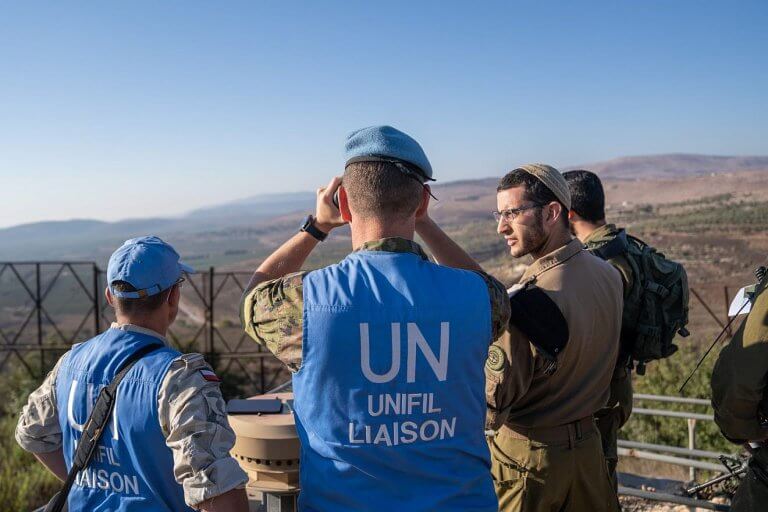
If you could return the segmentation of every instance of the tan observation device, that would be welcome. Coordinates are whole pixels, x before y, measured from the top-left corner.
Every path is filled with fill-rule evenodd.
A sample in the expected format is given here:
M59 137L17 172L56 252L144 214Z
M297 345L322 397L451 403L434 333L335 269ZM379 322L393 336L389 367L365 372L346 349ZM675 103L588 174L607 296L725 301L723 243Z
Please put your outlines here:
M232 455L249 476L249 481L246 488L251 512L293 512L297 510L297 499L299 491L299 466L300 444L296 430L293 409L293 392L281 392L260 395L244 400L230 400L227 409L229 422L236 435L236 441L231 451Z

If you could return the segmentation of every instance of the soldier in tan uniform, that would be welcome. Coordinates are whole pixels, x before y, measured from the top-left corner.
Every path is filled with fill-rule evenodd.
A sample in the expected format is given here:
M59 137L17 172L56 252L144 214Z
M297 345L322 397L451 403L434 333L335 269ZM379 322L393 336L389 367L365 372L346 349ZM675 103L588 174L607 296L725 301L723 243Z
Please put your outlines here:
M610 384L618 351L622 304L622 284L618 272L607 263L589 254L578 240L572 239L568 224L568 210L572 204L567 184L557 169L541 164L528 164L512 171L501 179L497 192L498 232L504 236L513 257L533 256L534 260L515 287L510 289L511 318L508 332L492 345L486 366L488 413L487 427L496 432L489 440L493 462L492 470L501 511L613 511L618 509L618 500L609 478L599 435L592 416L608 402Z
M749 464L749 468L738 489L731 506L732 512L742 512L764 510L768 501L768 416L768 296L768 281L764 278L755 291L752 308L746 320L739 328L727 346L723 348L714 367L711 380L712 398L716 422L725 436L734 443L746 443L752 454Z
M72 387L68 397L57 396L57 383L64 373L72 373L68 366L74 352L92 346L97 351L109 340L116 340L117 345L139 342L153 344L171 360L157 390L155 403L156 413L142 410L146 405L137 390L129 387L138 380L129 372L118 388L118 396L109 426L99 444L97 454L75 482L73 491L91 493L85 510L92 510L98 503L112 510L123 510L126 503L149 510L167 510L170 504L177 502L200 511L248 511L244 487L248 477L229 453L236 437L228 423L218 378L200 354L181 354L172 350L165 336L178 311L182 281L181 272L192 270L178 262L179 272L170 276L170 287L155 285L151 290L138 286L135 276L148 272L162 277L151 281L157 283L175 267L179 257L171 247L155 237L144 237L126 242L115 254L126 248L136 257L123 261L120 267L127 281L110 281L106 293L108 301L115 309L116 320L105 333L76 346L62 356L39 388L31 394L20 415L15 434L18 444L25 450L32 453L61 480L66 479L69 464L65 462L62 424L67 428L84 423L87 416L78 417L78 410L72 403L95 399L91 384ZM168 453L159 455L141 452L158 448L146 445L158 429ZM146 268L152 259L143 250L159 251L166 256L164 268ZM147 460L164 460L172 471L162 475ZM87 368L74 368L77 378L82 381L90 378ZM131 476L121 480L130 465L145 477ZM115 469L113 475L90 467L106 461L103 467ZM117 420L117 410L130 413ZM76 512L84 507L74 509L70 500L70 512ZM119 298L118 293L138 298ZM89 474L99 473L98 480Z
M596 249L608 243L618 235L619 231L615 225L607 223L605 219L605 196L601 181L594 173L584 170L576 170L562 173L568 184L572 203L569 215L572 233L589 249ZM610 396L607 404L596 413L596 421L601 438L610 476L615 488L619 487L616 471L618 462L617 443L619 429L626 423L631 414L633 396L631 374L628 367L630 354L620 346L619 355L610 385ZM632 287L633 275L631 265L624 254L618 254L605 260L618 270L622 279L625 301Z

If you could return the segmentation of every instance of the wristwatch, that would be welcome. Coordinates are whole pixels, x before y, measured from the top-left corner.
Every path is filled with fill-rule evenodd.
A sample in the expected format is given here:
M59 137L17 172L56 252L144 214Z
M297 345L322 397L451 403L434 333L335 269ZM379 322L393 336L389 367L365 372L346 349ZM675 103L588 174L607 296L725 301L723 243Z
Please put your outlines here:
M319 229L314 225L315 219L312 215L308 215L303 222L300 228L300 232L306 232L312 236L316 239L321 242L327 238L328 234L324 232Z

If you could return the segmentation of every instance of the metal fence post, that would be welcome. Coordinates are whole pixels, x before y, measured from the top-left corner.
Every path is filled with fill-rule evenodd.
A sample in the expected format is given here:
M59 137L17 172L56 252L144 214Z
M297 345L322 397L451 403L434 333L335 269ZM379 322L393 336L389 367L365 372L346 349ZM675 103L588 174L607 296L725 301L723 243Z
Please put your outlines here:
M691 450L695 450L695 429L697 420L692 418L687 418L688 430L688 448ZM692 482L696 480L696 469L693 467L689 467L689 478Z
M214 286L214 276L215 270L212 265L209 269L209 296L208 300L209 310L209 337L208 358L210 361L214 353L214 337L215 333L214 318L214 301L215 297Z
M93 280L94 314L94 336L100 333L100 320L101 310L100 306L101 298L101 293L99 289L99 268L95 262L93 265Z
M38 344L40 348L40 377L43 378L46 374L46 370L45 351L43 347L42 313L41 286L41 265L39 261L35 265L36 281L35 304L36 308L37 326Z

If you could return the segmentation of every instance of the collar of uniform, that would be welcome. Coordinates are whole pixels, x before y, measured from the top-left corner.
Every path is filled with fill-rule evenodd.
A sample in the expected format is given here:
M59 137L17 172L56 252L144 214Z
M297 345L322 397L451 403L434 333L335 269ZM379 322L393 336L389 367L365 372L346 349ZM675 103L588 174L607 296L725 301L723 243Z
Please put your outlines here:
M618 230L615 224L606 224L591 232L584 241L584 245L588 245L596 242L604 238L611 237L616 234Z
M164 336L157 332L153 330L136 325L132 324L119 324L116 322L112 322L110 328L115 329L122 330L128 332L134 332L143 334L151 336L157 338L161 340L165 346L168 346L168 341Z
M577 239L573 239L565 245L546 255L534 261L525 272L520 280L521 283L526 282L538 276L544 272L568 260L583 250L583 244Z
M392 237L390 238L384 238L363 243L359 248L355 249L355 252L360 251L379 251L403 253L413 253L418 255L427 261L428 257L419 244L412 240L399 237Z

